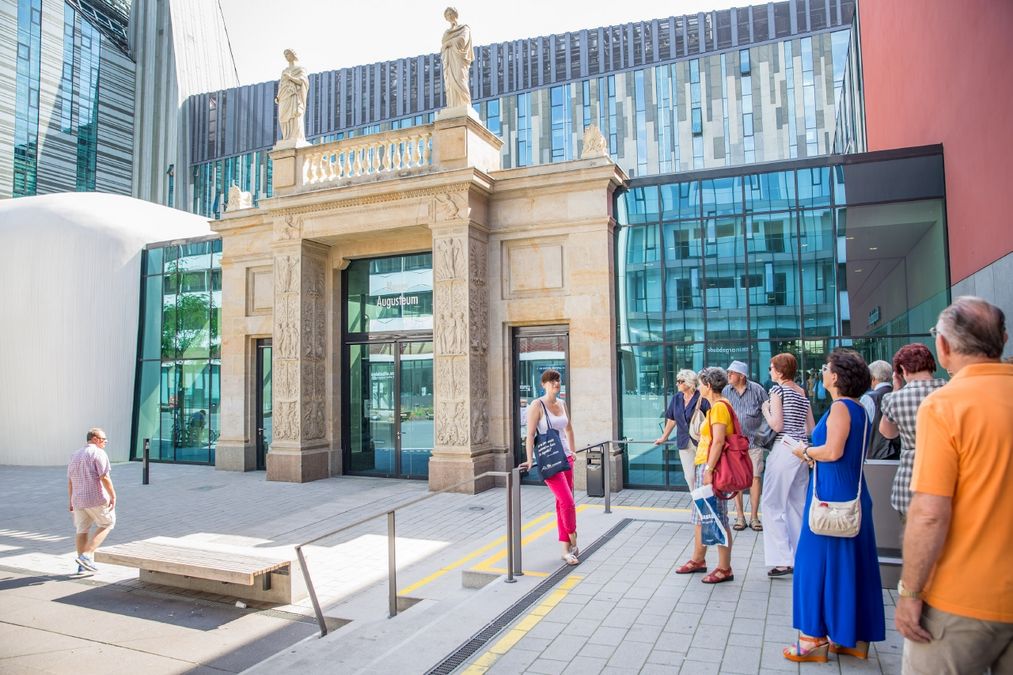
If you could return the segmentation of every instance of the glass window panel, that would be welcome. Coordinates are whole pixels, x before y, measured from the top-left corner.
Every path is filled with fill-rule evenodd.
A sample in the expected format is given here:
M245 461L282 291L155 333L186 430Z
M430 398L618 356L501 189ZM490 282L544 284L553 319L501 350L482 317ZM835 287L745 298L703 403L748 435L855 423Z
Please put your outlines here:
M704 245L705 263L703 284L706 313L706 340L736 338L747 329L747 304L743 286L746 281L744 224L741 218L708 218L704 222Z
M160 248L153 248L145 251L145 274L161 274L163 265L164 249Z
M658 188L654 186L630 189L624 196L626 203L626 223L633 224L652 223L658 221Z
M353 333L414 330L432 330L433 290L432 252L424 252L411 255L352 261L346 272L346 297L348 332Z
M137 397L135 403L135 413L137 417L137 434L132 451L132 458L139 459L143 457L143 438L151 439L150 452L151 457L158 457L158 443L160 419L160 384L161 364L158 360L141 361L138 374L139 382L137 389Z
M778 341L758 341L754 346L755 359L750 369L750 378L759 383L768 391L773 384L769 369L771 358L776 355L784 353L789 353L795 356L799 369L794 379L801 385L804 381L802 366L802 341L797 338Z
M751 365L754 359L750 337L747 331L740 331L733 335L729 335L732 339L717 341L709 340L704 346L704 367L719 367L727 369L728 365L734 360L739 360ZM751 367L751 372L756 368Z
M201 242L189 242L180 246L180 257L178 261L178 269L183 270L197 270L211 268L211 241L203 241Z
M210 364L205 360L184 362L181 366L181 377L178 401L179 419L183 426L177 435L175 461L207 463L209 459L209 411L211 398Z
M831 187L830 182L830 171L828 167L813 167L815 168L800 169L797 173L799 206L803 208L830 206Z
M742 212L742 176L705 180L701 184L703 216L710 216L728 214L737 214Z
M620 311L619 338L621 342L661 341L663 335L662 314L662 283L661 279L659 229L657 225L622 228L618 234Z
M625 346L620 349L619 362L621 401L620 433L623 437L639 441L658 438L663 427L666 398L664 394L666 365L664 359L664 348L660 346ZM625 482L631 484L661 486L665 484L664 460L662 447L644 443L630 444L624 457L626 468Z
M211 336L211 295L208 291L190 292L184 290L176 296L176 350L178 358L208 358L210 352ZM207 278L206 271L198 274L184 275L182 281L185 286Z
M802 292L803 329L805 336L827 336L840 334L837 318L838 294L835 254L836 242L834 236L831 208L800 211L800 264Z
M213 464L215 460L215 450L217 441L220 435L221 423L220 401L221 383L221 370L220 361L213 359L210 363L210 394L208 402L208 419L209 427L208 434L210 446L209 462Z
M751 327L757 338L791 336L800 335L800 325L798 279L798 243L795 219L790 212L750 215L746 221L746 245L749 264L748 275L745 279L748 286L747 294L749 303Z
M142 335L141 358L160 358L162 335L161 321L162 317L162 292L163 280L161 276L151 276L143 278L143 301L144 315L142 319L141 329Z
M700 208L699 181L664 185L660 187L662 219L698 218L700 214Z
M181 405L182 398L178 383L180 371L176 364L163 362L161 366L159 389L160 413L160 423L157 447L153 440L152 444L151 455L153 459L159 459L165 461L175 461L175 446L183 434L184 422Z
M702 228L698 221L682 221L664 224L665 251L666 339L670 341L687 341L704 340L703 311Z
M784 171L749 175L744 177L745 197L745 208L746 212L789 210L795 207L795 177L793 171Z

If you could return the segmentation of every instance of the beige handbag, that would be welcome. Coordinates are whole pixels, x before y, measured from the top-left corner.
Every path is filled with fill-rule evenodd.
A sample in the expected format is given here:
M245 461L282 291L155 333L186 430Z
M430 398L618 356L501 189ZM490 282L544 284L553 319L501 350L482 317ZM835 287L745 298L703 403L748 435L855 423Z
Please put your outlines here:
M706 418L706 414L701 409L703 398L703 394L698 394L698 400L695 409L688 426L688 432L690 437L694 444L699 443L700 437L700 432L703 424Z
M863 435L862 460L860 467L858 486L858 496L853 500L838 502L821 501L816 492L818 462L814 463L812 480L813 488L813 494L809 514L809 528L815 534L832 537L849 538L856 537L860 530L862 514L861 509L862 480L865 459L869 425L868 416L866 412Z

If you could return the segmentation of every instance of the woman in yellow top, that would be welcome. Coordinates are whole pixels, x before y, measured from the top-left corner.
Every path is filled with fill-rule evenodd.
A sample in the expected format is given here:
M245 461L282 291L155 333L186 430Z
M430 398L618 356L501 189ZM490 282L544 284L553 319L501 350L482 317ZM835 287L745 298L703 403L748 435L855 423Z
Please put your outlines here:
M699 486L711 484L713 469L716 465L724 446L727 431L734 428L730 404L721 394L728 382L727 374L723 368L709 367L699 372L699 391L711 405L701 429L700 438L695 459L695 484ZM711 584L734 580L730 564L732 538L728 520L726 500L717 499L716 514L727 534L728 546L718 546L718 567L701 580L705 583ZM675 571L678 575L707 571L706 560L707 547L702 544L700 516L694 507L691 514L691 520L695 525L695 546L692 558Z

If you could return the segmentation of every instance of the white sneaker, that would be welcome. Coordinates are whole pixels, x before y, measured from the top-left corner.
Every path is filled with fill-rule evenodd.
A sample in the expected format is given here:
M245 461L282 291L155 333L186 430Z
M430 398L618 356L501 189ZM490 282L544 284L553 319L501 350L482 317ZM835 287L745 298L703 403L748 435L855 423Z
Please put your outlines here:
M94 563L89 556L81 553L75 560L78 564L80 568L83 568L89 571L97 571L98 567Z

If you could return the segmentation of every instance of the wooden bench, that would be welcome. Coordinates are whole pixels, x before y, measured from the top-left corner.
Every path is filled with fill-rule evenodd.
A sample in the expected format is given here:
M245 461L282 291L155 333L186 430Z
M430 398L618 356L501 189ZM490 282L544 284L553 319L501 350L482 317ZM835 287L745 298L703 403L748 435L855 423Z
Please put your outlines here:
M229 551L198 548L161 538L138 541L103 548L95 552L95 561L138 568L141 581L258 601L285 604L296 602L307 595L300 575L294 575L292 560L264 557Z

